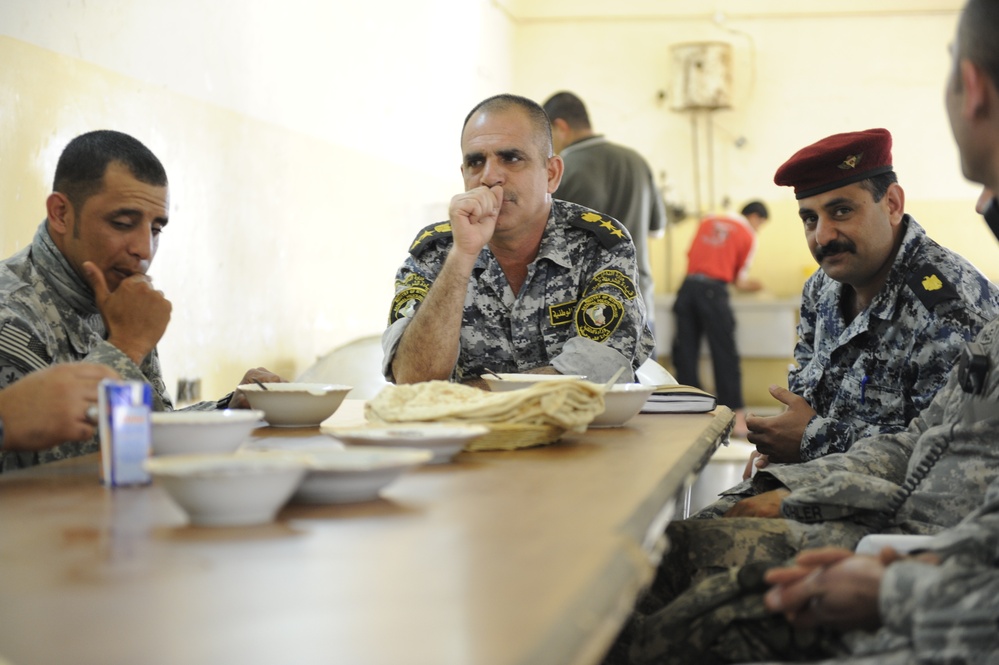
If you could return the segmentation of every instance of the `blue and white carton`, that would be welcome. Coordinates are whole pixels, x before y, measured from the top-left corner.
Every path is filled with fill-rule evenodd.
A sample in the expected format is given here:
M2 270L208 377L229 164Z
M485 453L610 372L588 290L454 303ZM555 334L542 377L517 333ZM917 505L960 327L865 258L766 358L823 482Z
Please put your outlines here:
M138 381L119 381L105 380L100 383L98 396L99 410L99 433L101 453L101 479L104 484L113 487L148 484L151 478L142 463L150 456L151 442L152 389L149 384Z

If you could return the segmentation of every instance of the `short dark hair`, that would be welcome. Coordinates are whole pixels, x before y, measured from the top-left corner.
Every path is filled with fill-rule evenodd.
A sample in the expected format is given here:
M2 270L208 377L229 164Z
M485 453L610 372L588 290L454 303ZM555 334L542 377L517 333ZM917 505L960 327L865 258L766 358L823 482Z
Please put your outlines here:
M53 184L53 191L63 193L77 211L81 210L87 199L100 191L107 166L114 161L126 167L137 180L150 185L166 187L168 183L165 169L159 160L148 148L135 138L121 132L110 130L98 130L83 134L71 140L62 153L57 164Z
M467 114L462 127L462 137L469 121L476 112L493 110L502 111L514 107L518 107L524 110L534 128L536 142L543 158L550 157L554 155L551 128L548 116L540 105L526 97L505 93L488 98L480 102Z
M999 89L999 48L995 43L995 37L999 28L999 4L993 0L968 0L962 12L958 27L957 50L955 61L966 58L985 71L995 86ZM960 86L960 77L955 77L956 83Z
M543 107L551 121L561 118L574 130L591 129L591 125L587 110L581 99L573 93L566 91L562 91L553 95L544 103Z
M769 219L769 213L767 207L760 201L751 201L744 206L741 211L742 216L747 217L750 215L757 215L764 219Z
M861 187L869 192L872 196L874 202L879 202L884 196L891 185L898 182L897 175L894 171L890 171L864 180L858 183Z

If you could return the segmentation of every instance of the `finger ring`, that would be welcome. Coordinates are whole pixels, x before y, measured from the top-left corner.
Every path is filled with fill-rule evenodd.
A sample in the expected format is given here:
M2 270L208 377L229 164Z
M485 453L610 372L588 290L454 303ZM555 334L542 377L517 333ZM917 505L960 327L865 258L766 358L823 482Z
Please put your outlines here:
M99 421L98 420L99 414L97 406L91 405L86 409L85 416L86 420L92 424L97 425Z

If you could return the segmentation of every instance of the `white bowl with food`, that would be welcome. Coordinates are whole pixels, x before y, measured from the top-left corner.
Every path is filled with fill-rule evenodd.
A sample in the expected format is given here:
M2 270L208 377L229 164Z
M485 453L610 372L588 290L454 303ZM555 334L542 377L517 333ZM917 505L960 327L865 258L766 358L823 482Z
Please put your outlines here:
M313 451L306 454L308 461L308 472L293 497L294 501L313 504L328 504L362 502L378 499L381 491L405 472L415 467L429 462L434 454L430 450L369 446L354 446L339 450Z
M338 384L314 383L267 383L262 385L258 384L243 384L238 387L244 393L252 408L262 410L269 425L280 427L302 427L317 426L337 410L352 387Z
M222 453L235 451L250 435L256 428L265 426L263 411L251 409L225 409L227 410L155 412L151 414L151 446L153 455L170 455L204 453Z
M520 373L499 373L495 374L482 374L481 376L491 391L502 391L526 388L541 382L576 380L586 380L585 376L577 375Z
M614 384L604 394L604 411L595 417L589 427L622 427L626 422L639 413L648 399L657 387L638 383L626 383L624 384Z
M143 463L155 481L186 513L192 525L203 526L235 526L259 524L271 521L296 490L307 472L308 459L287 454L251 453L235 454L183 455L150 458Z
M449 462L470 442L489 433L489 428L484 425L476 424L412 422L408 423L374 424L359 427L343 428L333 428L326 430L336 438L350 445L412 448L428 450L433 454L429 464L444 464Z

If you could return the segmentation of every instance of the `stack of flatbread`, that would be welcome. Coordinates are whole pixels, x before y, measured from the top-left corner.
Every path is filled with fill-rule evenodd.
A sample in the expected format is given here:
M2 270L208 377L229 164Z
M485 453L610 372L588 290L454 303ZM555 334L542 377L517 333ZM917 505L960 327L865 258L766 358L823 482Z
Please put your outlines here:
M523 389L500 392L492 392L445 381L434 381L412 384L387 386L365 405L365 416L368 421L379 423L421 422L451 422L482 423L490 429L490 433L468 444L467 450L512 449L549 443L559 439L566 431L583 431L592 420L604 410L603 387L586 381L542 381Z

